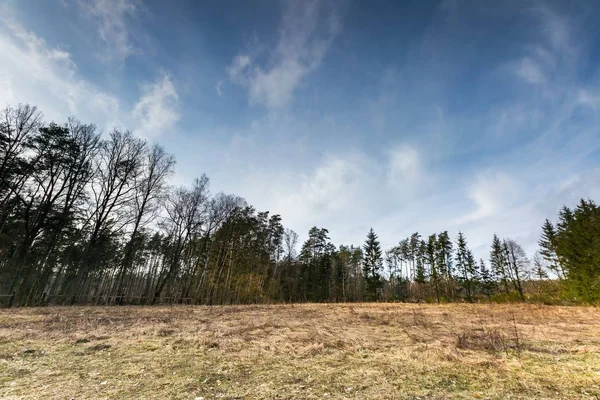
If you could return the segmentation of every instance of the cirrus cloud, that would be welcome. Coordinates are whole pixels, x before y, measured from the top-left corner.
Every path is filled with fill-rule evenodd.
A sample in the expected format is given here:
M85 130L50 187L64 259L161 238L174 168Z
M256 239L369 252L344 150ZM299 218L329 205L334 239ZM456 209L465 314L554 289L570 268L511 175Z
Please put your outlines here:
M262 105L271 110L281 109L288 105L292 100L294 93L301 84L304 78L318 67L339 31L340 27L336 14L322 15L323 6L319 0L312 0L304 2L286 2L283 13L275 47L268 51L267 62L261 65L248 54L243 52L235 56L226 71L231 81L244 87L248 90L250 104Z

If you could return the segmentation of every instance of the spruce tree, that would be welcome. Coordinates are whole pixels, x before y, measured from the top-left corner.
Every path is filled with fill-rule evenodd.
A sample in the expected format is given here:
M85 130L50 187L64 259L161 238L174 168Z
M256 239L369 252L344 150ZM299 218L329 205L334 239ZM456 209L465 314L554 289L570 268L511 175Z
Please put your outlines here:
M439 259L442 255L438 252L436 252L436 247L437 249L439 243L435 234L429 236L426 248L426 258L429 265L430 271L430 279L434 289L436 297L438 304L441 300L441 281L443 276L444 275L440 273L440 269L444 270L443 263L438 263Z
M564 274L560 266L556 253L556 239L557 237L555 229L552 223L547 218L542 226L542 235L538 243L540 247L539 253L548 264L548 268L554 272L561 279L563 278Z
M427 280L427 276L425 268L425 261L426 261L425 257L427 253L427 244L422 240L419 246L419 256L417 259L416 269L415 276L415 282L421 284L425 284Z
M458 272L460 285L464 291L466 297L469 302L473 302L473 278L476 273L475 266L475 261L472 252L468 249L466 240L462 232L459 232L457 240L457 247L455 259L456 261L456 268Z
M467 249L467 255L466 262L468 281L468 300L472 302L475 292L476 288L479 284L480 280L478 267L473 253L470 249Z
M446 285L446 295L447 299L452 300L454 296L455 287L454 286L454 268L452 260L453 258L453 244L447 231L443 231L438 235L436 243L436 257L437 271L440 281L445 281Z
M495 284L493 277L489 269L487 268L483 259L480 259L479 270L479 284L480 292L486 296L490 297L493 292Z
M509 294L508 280L507 261L506 254L504 250L504 246L496 234L494 234L492 243L492 247L490 253L490 263L492 272L500 281L504 289L506 294Z
M425 241L421 240L419 246L415 275L414 279L417 287L417 298L420 303L422 297L423 287L427 281L427 277L425 267L426 258L427 250L427 245Z
M382 287L381 272L383 268L382 252L378 238L372 228L367 235L367 238L363 247L364 251L363 270L365 281L365 300L370 301L376 300L379 298L380 290Z
M575 298L590 302L600 301L600 208L593 201L582 199L574 211L565 206L560 211L554 239L554 246L560 268L564 270L565 284L568 294Z

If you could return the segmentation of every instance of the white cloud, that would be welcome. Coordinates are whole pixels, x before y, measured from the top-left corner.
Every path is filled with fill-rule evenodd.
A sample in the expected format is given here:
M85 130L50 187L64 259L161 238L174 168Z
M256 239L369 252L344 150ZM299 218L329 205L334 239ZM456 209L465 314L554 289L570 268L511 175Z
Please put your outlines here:
M27 103L37 105L49 120L63 121L68 115L75 115L87 122L95 122L100 127L120 125L120 108L118 99L78 76L76 66L68 52L62 49L49 47L42 38L24 28L13 15L8 7L0 5L0 53L3 57L0 66L0 85L8 90L0 90L0 107L10 104Z
M104 132L116 127L120 128L135 126L138 133L148 137L153 137L164 131L172 128L179 118L178 105L178 95L169 75L163 72L155 83L144 85L139 101L135 105L131 113L123 109L120 100L116 95L104 91L78 75L76 65L73 61L70 53L62 49L49 47L44 40L22 26L7 6L0 6L0 54L4 55L0 68L0 107L22 103L27 103L38 106L48 121L62 122L69 116L75 116L87 123L94 123Z
M259 65L247 54L241 53L236 56L226 70L231 81L247 88L250 103L263 105L270 109L281 109L291 102L294 93L300 85L304 78L318 67L339 30L339 25L334 14L326 16L326 23L321 22L323 18L322 11L323 7L320 1L314 0L307 2L288 2L283 13L276 46L269 52L266 65Z
M135 130L137 134L146 137L154 137L160 135L173 128L176 123L180 118L179 109L179 97L175 87L172 82L171 77L163 71L155 83L148 84L143 87L143 94L133 109L133 116L136 120L138 124Z
M328 228L335 243L360 244L371 225L386 232L399 226L393 226L388 217L401 209L405 210L412 206L416 194L427 189L420 184L431 181L430 172L424 169L419 150L403 143L393 147L393 151L376 154L368 154L356 148L348 148L324 154L315 161L298 168L297 162L291 163L293 151L291 147L280 144L273 148L273 152L285 155L284 160L270 160L239 161L254 151L256 144L251 137L237 134L231 144L227 169L240 169L234 182L230 182L231 188L245 197L259 209L281 214L287 226L295 230L303 237L313 225ZM386 245L395 243L400 237L391 235L381 238ZM269 164L279 166L272 169Z
M251 63L251 60L249 56L245 54L239 54L233 58L231 65L226 68L226 71L232 80L237 83L245 83L245 78L246 70Z
M515 73L521 78L527 82L533 84L543 84L546 80L545 76L539 65L535 61L528 57L523 57L515 66Z
M394 149L389 152L389 162L387 178L388 184L393 187L405 190L413 188L418 184L421 178L421 158L419 153L415 147L404 145Z
M593 108L600 108L600 93L597 93L590 90L582 89L578 92L578 99L579 104Z
M128 25L128 18L134 17L139 7L139 0L81 0L80 5L87 14L96 19L97 23L98 34L105 46L105 51L100 55L104 60L122 62L130 55L141 52L136 47L132 45Z
M356 207L360 201L360 196L369 180L369 172L362 155L356 155L352 157L344 158L329 156L316 168L312 175L301 181L300 192L292 195L283 201L293 204L305 203L306 214L298 217L307 217L308 213L321 215L321 216L348 212L352 207Z
M532 46L526 46L526 55L513 64L513 71L518 77L531 84L538 85L544 85L557 76L561 79L569 78L571 70L576 66L579 54L579 43L575 42L570 20L566 16L560 15L541 4L530 9L538 22L537 26L540 37L536 45Z
M219 97L222 97L223 93L222 92L222 87L223 81L218 81L215 87L215 89Z
M362 237L366 232L362 225L374 219L377 208L378 196L382 194L377 185L382 184L381 174L376 164L364 154L359 152L351 152L347 154L326 154L314 167L301 172L288 169L280 170L261 170L247 173L237 188L254 204L260 209L266 209L281 214L286 225L297 231L303 238L312 226L328 228L334 241L338 244L356 239L362 241Z
M520 192L517 182L507 175L502 173L483 173L478 175L473 183L469 185L467 195L472 202L473 210L455 220L455 224L459 225L474 222L481 222L486 219L494 216L504 211L516 201Z
M533 12L540 19L541 25L541 30L542 34L546 40L555 51L563 53L573 52L576 49L572 42L572 32L571 25L566 17L558 14L550 8L539 2L538 6L533 8Z
M498 171L489 171L482 175L478 175L468 190L469 197L473 203L474 210L463 217L444 224L450 227L455 232L462 229L478 257L487 258L492 235L496 233L501 237L510 237L517 240L531 255L537 248L537 242L541 233L541 225L546 217L554 221L563 204L573 208L581 198L598 198L600 194L600 169L587 169L580 173L570 175L564 167L558 175L565 178L557 182L555 172L547 173L540 171L524 171L518 176L511 176Z

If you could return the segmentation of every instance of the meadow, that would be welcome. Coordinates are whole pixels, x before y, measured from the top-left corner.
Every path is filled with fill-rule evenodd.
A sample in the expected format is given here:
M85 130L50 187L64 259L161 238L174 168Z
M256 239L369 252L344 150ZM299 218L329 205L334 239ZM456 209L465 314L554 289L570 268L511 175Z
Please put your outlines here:
M600 309L591 307L566 307L519 304L452 304L442 305L360 303L356 304L324 304L209 306L44 307L0 310L0 399L17 399L239 399L596 399L600 398Z

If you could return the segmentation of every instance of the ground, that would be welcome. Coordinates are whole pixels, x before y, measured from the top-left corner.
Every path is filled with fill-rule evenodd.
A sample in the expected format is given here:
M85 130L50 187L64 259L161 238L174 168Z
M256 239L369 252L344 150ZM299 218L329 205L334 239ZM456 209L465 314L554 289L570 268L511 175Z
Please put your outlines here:
M470 398L493 399L600 399L600 309L589 307L559 307L528 305L500 305L334 304L303 304L298 305L246 306L103 307L55 307L0 310L0 398L87 399L214 399L455 399Z

